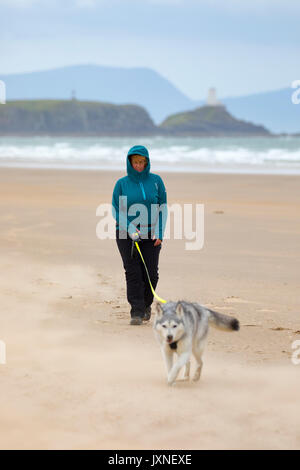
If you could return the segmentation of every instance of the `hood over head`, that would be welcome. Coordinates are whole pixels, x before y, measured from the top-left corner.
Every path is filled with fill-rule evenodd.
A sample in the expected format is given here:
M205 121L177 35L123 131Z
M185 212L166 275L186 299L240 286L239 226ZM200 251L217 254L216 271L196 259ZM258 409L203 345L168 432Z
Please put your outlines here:
M127 157L127 173L130 178L137 182L144 180L149 175L150 169L150 162L149 155L148 151L146 147L140 145L136 145L131 148L128 152ZM132 167L131 164L130 159L129 157L133 155L140 155L146 158L147 162L147 164L145 168L142 172L139 172Z

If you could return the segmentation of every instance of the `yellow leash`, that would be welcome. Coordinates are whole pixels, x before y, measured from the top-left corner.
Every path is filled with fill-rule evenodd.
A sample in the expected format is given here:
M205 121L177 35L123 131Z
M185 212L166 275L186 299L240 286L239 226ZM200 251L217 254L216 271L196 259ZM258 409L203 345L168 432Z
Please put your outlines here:
M145 268L148 279L152 292L154 296L159 302L163 303L167 303L167 301L159 297L155 292L152 285L148 271L146 264L144 260L138 244L139 243L135 241L135 244L137 249L139 253Z

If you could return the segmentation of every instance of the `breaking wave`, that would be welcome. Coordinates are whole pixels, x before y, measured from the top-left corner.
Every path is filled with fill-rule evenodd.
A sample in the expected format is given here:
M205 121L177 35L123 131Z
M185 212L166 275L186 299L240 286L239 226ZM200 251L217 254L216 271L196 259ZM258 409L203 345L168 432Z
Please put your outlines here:
M150 152L152 171L166 170L171 171L218 171L241 170L245 171L276 170L300 172L300 137L254 138L206 138L166 138L160 137L139 139L123 138L65 138L43 137L24 138L18 137L1 137L0 142L0 166L94 169L123 170L128 149L133 145L140 144L146 145Z

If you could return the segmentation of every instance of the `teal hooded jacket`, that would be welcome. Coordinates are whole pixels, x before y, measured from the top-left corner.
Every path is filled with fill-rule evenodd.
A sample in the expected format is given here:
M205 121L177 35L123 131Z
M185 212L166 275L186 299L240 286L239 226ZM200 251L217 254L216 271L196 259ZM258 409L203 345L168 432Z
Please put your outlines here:
M141 232L141 236L148 238L150 233L162 241L167 218L167 198L165 186L160 176L150 172L150 161L148 151L145 146L134 146L129 151L127 157L127 176L120 178L115 185L112 199L113 215L116 220L116 228L125 231L130 235L135 232L137 227ZM130 155L140 155L146 157L147 163L145 169L141 172L136 171L131 165L130 160Z

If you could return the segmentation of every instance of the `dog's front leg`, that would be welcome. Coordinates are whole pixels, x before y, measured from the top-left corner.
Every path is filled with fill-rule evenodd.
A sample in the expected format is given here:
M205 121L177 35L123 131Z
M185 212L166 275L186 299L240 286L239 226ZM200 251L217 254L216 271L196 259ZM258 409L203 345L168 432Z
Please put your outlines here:
M172 367L173 363L173 358L174 354L168 345L168 347L167 348L163 347L161 348L163 356L167 371L167 376L168 376Z
M190 360L186 363L185 367L185 371L183 380L186 381L188 381L190 377Z
M172 385L176 379L181 368L188 363L191 355L191 351L187 351L185 352L180 354L177 361L174 364L168 375L168 385Z

